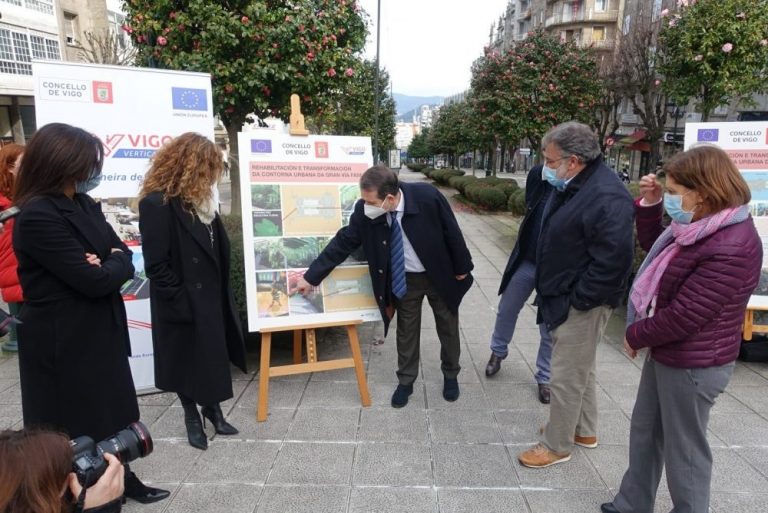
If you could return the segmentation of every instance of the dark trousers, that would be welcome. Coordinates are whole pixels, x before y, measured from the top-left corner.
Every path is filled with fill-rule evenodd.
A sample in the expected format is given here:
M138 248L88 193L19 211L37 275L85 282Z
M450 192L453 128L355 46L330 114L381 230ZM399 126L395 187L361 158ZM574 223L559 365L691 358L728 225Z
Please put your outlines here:
M397 316L397 332L398 368L397 374L400 384L407 385L412 384L418 376L419 368L421 321L422 305L425 295L433 311L437 332L441 345L441 368L445 378L455 378L460 370L460 342L458 314L454 315L447 307L425 273L406 273L407 292L403 298L395 301Z

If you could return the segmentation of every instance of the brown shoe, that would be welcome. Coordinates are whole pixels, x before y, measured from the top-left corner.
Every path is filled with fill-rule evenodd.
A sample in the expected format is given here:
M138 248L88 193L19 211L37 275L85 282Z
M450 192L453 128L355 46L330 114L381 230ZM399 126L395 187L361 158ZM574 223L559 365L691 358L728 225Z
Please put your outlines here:
M544 468L555 464L567 462L571 459L570 453L562 454L558 454L550 450L542 444L537 444L537 445L526 451L518 455L518 459L521 464L527 467L534 468Z
M574 435L574 444L586 448L595 448L598 446L597 437L595 436L584 436Z

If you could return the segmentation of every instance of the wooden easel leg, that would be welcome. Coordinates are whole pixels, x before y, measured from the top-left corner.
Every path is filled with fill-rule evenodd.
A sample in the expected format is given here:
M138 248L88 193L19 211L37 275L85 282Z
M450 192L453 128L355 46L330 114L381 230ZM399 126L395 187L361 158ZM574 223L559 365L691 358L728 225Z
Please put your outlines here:
M360 349L357 328L355 325L348 325L346 328L353 358L355 365L355 369L361 401L361 402L364 407L369 407L371 403L364 366Z
M271 348L271 333L262 333L261 348L261 356L259 378L258 404L256 417L258 422L263 422L267 420L268 408L269 380Z
M294 330L293 349L293 363L298 364L302 363L302 330Z
M743 340L748 341L752 341L753 329L753 322L754 324L753 317L754 313L753 310L747 310L745 313L745 317L743 333Z
M316 334L315 329L306 329L305 332L307 351L307 363L317 363Z

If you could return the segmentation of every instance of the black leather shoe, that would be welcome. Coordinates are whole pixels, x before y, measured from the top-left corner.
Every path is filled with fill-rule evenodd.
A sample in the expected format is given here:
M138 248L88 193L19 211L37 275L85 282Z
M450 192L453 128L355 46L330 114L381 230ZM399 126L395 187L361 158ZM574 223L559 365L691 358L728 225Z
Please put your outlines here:
M616 509L612 502L608 503L603 503L600 508L602 513L620 513L618 509Z
M125 487L124 492L124 498L129 498L143 504L147 504L159 501L164 499L171 495L169 491L161 489L145 486L134 473L129 468L126 464L124 482Z
M210 421L214 426L216 434L227 435L234 435L239 433L239 431L225 420L223 413L219 404L216 404L212 406L203 406L201 409L201 414Z
M399 384L393 394L391 399L391 403L392 407L397 408L401 408L408 404L409 397L413 392L413 384L405 385Z
M550 389L548 384L538 384L538 397L539 401L543 404L550 404L551 396Z
M500 370L501 362L506 356L500 357L492 353L485 370L486 377L490 377L496 374Z
M456 401L459 397L460 393L457 378L445 378L444 383L443 396L446 401L452 402Z

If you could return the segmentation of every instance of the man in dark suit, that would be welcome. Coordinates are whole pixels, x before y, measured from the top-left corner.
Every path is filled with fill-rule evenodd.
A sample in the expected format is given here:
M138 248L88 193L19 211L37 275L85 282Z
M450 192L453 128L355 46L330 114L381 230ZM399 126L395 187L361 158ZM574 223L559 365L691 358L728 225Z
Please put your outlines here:
M472 283L472 260L452 210L443 195L429 184L399 182L396 174L386 167L374 165L360 177L361 201L357 201L348 226L340 230L299 281L297 288L303 295L315 286L361 245L367 259L375 296L387 330L392 317L397 310L398 385L390 402L396 409L406 405L419 371L419 360L422 302L426 295L434 314L441 347L441 366L444 376L443 396L449 402L459 398L457 376L459 372L460 342L458 319L459 304Z

